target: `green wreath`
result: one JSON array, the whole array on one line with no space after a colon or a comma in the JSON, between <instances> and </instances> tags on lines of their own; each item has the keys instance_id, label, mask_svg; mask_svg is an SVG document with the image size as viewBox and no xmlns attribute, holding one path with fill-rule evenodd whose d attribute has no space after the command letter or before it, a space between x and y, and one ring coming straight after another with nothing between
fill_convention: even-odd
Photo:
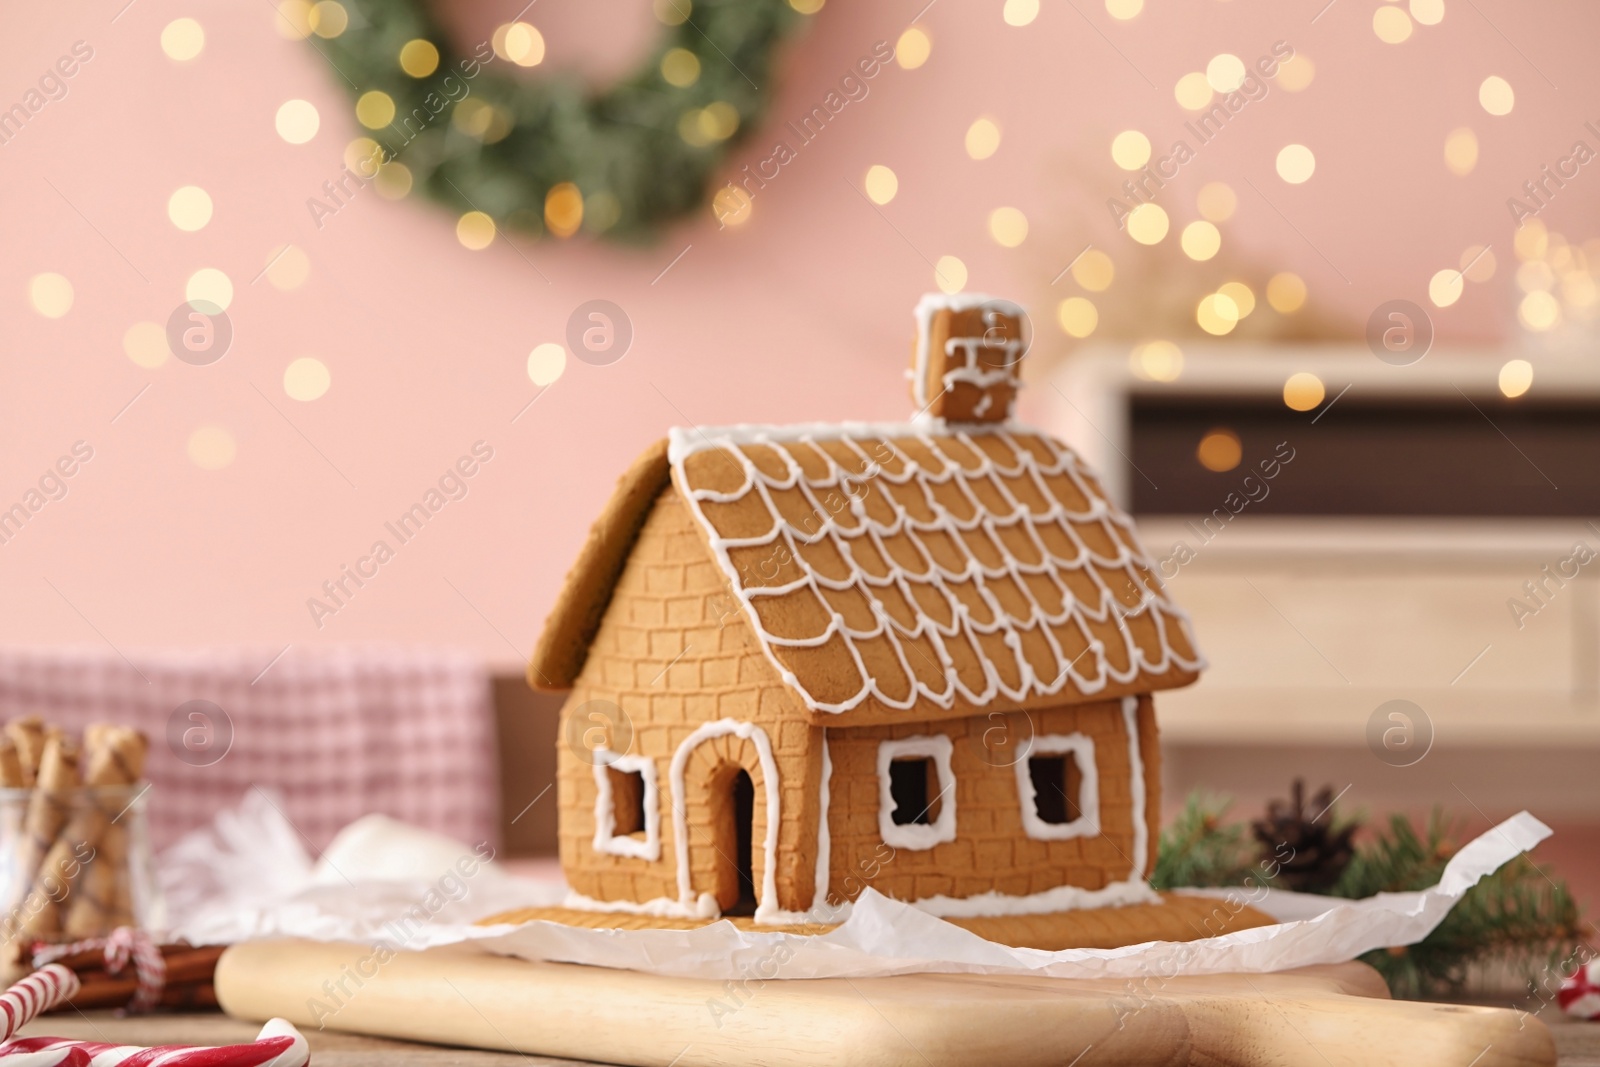
<instances>
[{"instance_id":1,"label":"green wreath","mask_svg":"<svg viewBox=\"0 0 1600 1067\"><path fill-rule=\"evenodd\" d=\"M601 93L592 94L570 77L529 78L487 40L466 54L457 53L420 0L326 0L310 9L311 37L357 95L357 115L380 146L382 163L399 162L426 194L463 212L483 212L501 228L568 237L576 229L636 242L703 204L712 175L732 147L757 124L768 102L776 44L800 17L821 7L819 0L655 0L658 16L670 25L643 68ZM522 48L543 42L521 29Z\"/></svg>"}]
</instances>

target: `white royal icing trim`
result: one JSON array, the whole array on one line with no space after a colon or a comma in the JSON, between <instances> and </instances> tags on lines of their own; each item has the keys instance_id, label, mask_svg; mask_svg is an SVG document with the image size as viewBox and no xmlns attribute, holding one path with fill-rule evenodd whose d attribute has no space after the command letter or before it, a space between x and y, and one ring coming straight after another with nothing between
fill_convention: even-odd
<instances>
[{"instance_id":1,"label":"white royal icing trim","mask_svg":"<svg viewBox=\"0 0 1600 1067\"><path fill-rule=\"evenodd\" d=\"M781 678L812 712L843 713L872 698L888 709L908 711L924 701L948 710L959 698L980 709L1000 700L1019 702L1057 695L1072 686L1088 699L1113 684L1127 685L1144 673L1204 669L1203 656L1183 657L1172 648L1165 629L1173 624L1193 634L1188 616L1161 593L1138 582L1138 571L1156 573L1130 521L1091 489L1078 456L1049 436L1015 423L948 428L926 422L894 424L863 423L674 428L669 437L669 459L678 469L680 487L763 650ZM768 632L755 609L755 600L805 588L826 606L823 590L857 589L874 600L875 622L869 630L853 631L836 611L820 635L787 639ZM938 532L960 541L963 532L980 531L1000 550L1002 564L990 569L971 557L964 572L947 572L927 557L924 572L911 575L881 548L881 538L905 532ZM842 632L862 685L843 700L825 701L814 696L777 657L776 648L818 647ZM815 450L829 465L826 477L808 481L791 455L780 452L787 469L782 477L767 476L739 449L745 445L821 441L842 442L862 458L862 470L846 473L826 451ZM958 478L954 463L938 471L925 469L892 443L897 438L914 438L938 455L934 436L957 440L981 460L975 469L961 472L956 485L966 495L974 517L960 521L925 490ZM1006 685L987 655L980 655L985 678L982 688L972 689L956 673L945 641L958 641L979 649L978 635L1002 633L1019 684ZM750 538L722 538L705 514L704 504L738 501L751 493L758 494L774 524L768 533ZM751 546L782 548L804 576L784 586L747 587L729 552ZM1031 605L1027 619L1013 620L988 589L978 587L994 621L980 624L944 582L977 578L1011 581ZM919 611L916 626L908 629L878 609L869 588L895 586L898 594L914 606L911 584L931 588L947 602L953 623L943 626ZM1047 476L1069 479L1090 507L1074 513L1058 502L1037 516L1010 494L996 473L1033 479L1043 500L1055 499L1040 483ZM689 488L680 466L690 455L719 448L740 467L744 480L733 492ZM889 524L871 518L853 492L855 485L880 477L896 490L922 491L933 520L916 521L890 493L879 494L896 514ZM866 668L854 640L888 636L907 684L904 697L887 696ZM794 546L828 539L851 568L849 578L832 580L816 572ZM939 657L945 684L934 689L909 666L899 636L924 639ZM771 497L773 492L799 493L823 520L818 530L802 531L787 523ZM1018 630L1039 632L1062 667L1053 678L1040 677L1022 652ZM890 572L883 578L871 577L854 564L847 536L864 528ZM1127 651L1127 669L1114 670L1102 642L1090 636L1081 618L1114 624ZM1144 592L1137 608L1124 608L1089 563L1124 575ZM1152 660L1132 637L1125 618L1152 610L1161 655ZM997 530L1019 528L1032 542L1042 562L1024 565L1006 550ZM1042 574L1057 583L1062 608L1046 613L1023 579ZM1032 523L1050 523L1077 551L1071 562L1051 553L1032 530ZM1118 549L1113 557L1096 555L1073 526L1099 522ZM967 482L986 477L1011 506L1005 515L990 511L973 494ZM1076 626L1088 646L1075 660L1067 659L1050 626ZM1079 570L1098 593L1098 603L1082 602L1054 575ZM972 442L990 433L1001 438L1016 460L1004 468ZM846 532L817 494L847 501L854 524ZM891 474L855 440L872 440L896 460L901 473ZM1012 438L1025 433L1054 455L1046 464Z\"/></svg>"},{"instance_id":2,"label":"white royal icing trim","mask_svg":"<svg viewBox=\"0 0 1600 1067\"><path fill-rule=\"evenodd\" d=\"M939 917L972 918L1042 914L1073 910L1141 904L1161 904L1163 898L1140 879L1109 883L1096 891L1074 886L1062 886L1026 896L1011 896L990 892L966 898L953 898L942 895L910 902L918 909Z\"/></svg>"},{"instance_id":3,"label":"white royal icing trim","mask_svg":"<svg viewBox=\"0 0 1600 1067\"><path fill-rule=\"evenodd\" d=\"M570 889L562 905L577 910L671 918L705 919L712 920L720 917L720 910L713 896L708 893L703 894L696 900L688 904L665 897L655 898L644 903L623 899L601 901Z\"/></svg>"},{"instance_id":4,"label":"white royal icing trim","mask_svg":"<svg viewBox=\"0 0 1600 1067\"><path fill-rule=\"evenodd\" d=\"M830 876L831 836L829 821L831 802L831 787L832 765L827 736L827 727L822 727L821 732L821 775L817 848L812 908L814 912L827 906Z\"/></svg>"},{"instance_id":5,"label":"white royal icing trim","mask_svg":"<svg viewBox=\"0 0 1600 1067\"><path fill-rule=\"evenodd\" d=\"M1149 831L1146 816L1146 776L1137 721L1138 698L1126 695L1122 700L1122 709L1127 736L1130 765L1130 787L1132 791L1132 813L1134 836L1134 855L1130 880L1143 882L1149 856Z\"/></svg>"},{"instance_id":6,"label":"white royal icing trim","mask_svg":"<svg viewBox=\"0 0 1600 1067\"><path fill-rule=\"evenodd\" d=\"M913 398L918 412L925 411L937 397L927 396L928 341L934 316L940 310L959 312L982 308L1016 318L1025 332L1030 321L1023 308L1013 302L977 293L926 293L913 310L917 325L915 354L912 372ZM984 372L972 366L954 368L943 376L943 386L946 391L957 381L966 381L980 388L1003 382L1011 376L1011 368L1027 351L1031 338L1024 337L1000 343L1013 353L1005 368ZM946 343L947 353L954 347L965 347L971 361L976 348L983 345L983 338L950 338Z\"/></svg>"},{"instance_id":7,"label":"white royal icing trim","mask_svg":"<svg viewBox=\"0 0 1600 1067\"><path fill-rule=\"evenodd\" d=\"M1094 740L1087 735L1077 732L1065 735L1039 735L1032 739L1025 756L1014 764L1021 809L1022 824L1027 837L1038 840L1058 840L1098 836L1101 832L1099 803L1100 797ZM1079 771L1080 789L1078 800L1079 817L1062 824L1048 823L1040 818L1037 809L1037 796L1028 765L1033 757L1043 755L1066 755L1073 759Z\"/></svg>"},{"instance_id":8,"label":"white royal icing trim","mask_svg":"<svg viewBox=\"0 0 1600 1067\"><path fill-rule=\"evenodd\" d=\"M936 734L881 741L877 755L879 790L878 824L882 840L893 847L916 851L930 849L939 844L953 841L956 836L956 796L955 781L951 768L953 745L949 735ZM934 761L938 786L939 814L932 824L895 824L892 816L897 806L892 794L889 768L892 760L903 757L925 757Z\"/></svg>"},{"instance_id":9,"label":"white royal icing trim","mask_svg":"<svg viewBox=\"0 0 1600 1067\"><path fill-rule=\"evenodd\" d=\"M757 923L787 921L788 914L778 906L776 889L777 845L780 823L780 785L778 772L768 735L756 724L726 718L701 725L675 751L669 770L669 777L673 808L679 903L686 908L695 901L689 863L689 839L687 826L685 772L688 759L695 747L709 739L730 734L752 741L757 751L764 778L767 806L765 839L763 843L764 865L761 892L755 916Z\"/></svg>"},{"instance_id":10,"label":"white royal icing trim","mask_svg":"<svg viewBox=\"0 0 1600 1067\"><path fill-rule=\"evenodd\" d=\"M593 845L596 851L606 854L655 861L661 855L659 798L655 762L650 757L618 754L601 748L594 752L596 760L593 768L597 789L595 812L596 827ZM609 773L611 769L626 773L639 773L643 781L643 805L644 825L643 837L616 834L614 800Z\"/></svg>"}]
</instances>

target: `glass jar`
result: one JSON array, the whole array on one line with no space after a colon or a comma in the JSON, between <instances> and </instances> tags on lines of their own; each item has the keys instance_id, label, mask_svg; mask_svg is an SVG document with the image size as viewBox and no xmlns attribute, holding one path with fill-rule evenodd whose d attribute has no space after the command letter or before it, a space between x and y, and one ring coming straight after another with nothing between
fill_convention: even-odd
<instances>
[{"instance_id":1,"label":"glass jar","mask_svg":"<svg viewBox=\"0 0 1600 1067\"><path fill-rule=\"evenodd\" d=\"M162 921L147 820L148 782L125 786L86 787L64 792L16 788L0 789L0 943L24 949L36 941L59 942L103 937L124 925L153 931Z\"/></svg>"}]
</instances>

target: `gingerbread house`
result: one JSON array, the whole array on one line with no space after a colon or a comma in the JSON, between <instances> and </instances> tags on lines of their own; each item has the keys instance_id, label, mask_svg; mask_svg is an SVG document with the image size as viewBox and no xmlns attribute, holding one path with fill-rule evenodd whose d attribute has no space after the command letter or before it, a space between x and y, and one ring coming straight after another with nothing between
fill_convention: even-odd
<instances>
[{"instance_id":1,"label":"gingerbread house","mask_svg":"<svg viewBox=\"0 0 1600 1067\"><path fill-rule=\"evenodd\" d=\"M568 689L559 755L560 855L575 907L678 917L753 914L757 922L793 921L856 898L867 886L945 916L1021 915L1159 901L1144 882L1154 860L1159 808L1159 749L1151 693L1193 682L1203 665L1185 615L1168 598L1130 522L1065 444L1011 420L1028 325L1021 309L1005 301L966 295L925 297L919 306L911 378L917 413L909 423L677 428L633 463L594 526L532 656L528 678L537 689Z\"/></svg>"}]
</instances>

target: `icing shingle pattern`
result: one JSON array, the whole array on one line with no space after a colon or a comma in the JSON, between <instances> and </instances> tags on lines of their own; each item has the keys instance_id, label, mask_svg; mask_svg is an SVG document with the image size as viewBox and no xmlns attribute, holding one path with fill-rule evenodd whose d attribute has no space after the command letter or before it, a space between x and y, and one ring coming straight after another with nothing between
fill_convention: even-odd
<instances>
[{"instance_id":1,"label":"icing shingle pattern","mask_svg":"<svg viewBox=\"0 0 1600 1067\"><path fill-rule=\"evenodd\" d=\"M1040 698L1087 699L1104 690L1203 667L1186 615L1169 600L1126 515L1108 502L1100 485L1067 447L1041 432L1010 423L991 427L858 424L673 430L670 451L673 479L707 534L710 545L764 648L786 682L814 712L846 712L871 702L896 710L1039 703Z\"/></svg>"}]
</instances>

